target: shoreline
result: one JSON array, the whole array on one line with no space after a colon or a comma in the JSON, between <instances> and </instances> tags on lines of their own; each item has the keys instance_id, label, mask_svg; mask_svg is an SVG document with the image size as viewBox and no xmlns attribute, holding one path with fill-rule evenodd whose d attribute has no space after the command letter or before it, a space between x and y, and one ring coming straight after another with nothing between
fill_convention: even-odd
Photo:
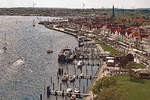
<instances>
[{"instance_id":1,"label":"shoreline","mask_svg":"<svg viewBox=\"0 0 150 100\"><path fill-rule=\"evenodd\" d=\"M93 100L93 94L91 90L91 89L93 86L94 84L95 86L96 81L97 81L103 77L104 75L103 76L103 71L107 66L105 62L104 64L104 62L100 60L100 65L95 75L96 76L97 74L97 78L93 78L93 80L92 80L90 85L87 90L86 93L91 94L91 95L84 98L82 99L85 100ZM64 28L56 28L53 24L53 27L49 27L46 25L44 25L46 28L57 31L65 33L69 35L71 35L75 37L76 39L77 37L77 35L75 33L66 31L65 32ZM97 48L99 49L100 53L104 53L104 51L100 45L101 44L96 44ZM96 42L96 41L92 39L90 40L94 41L95 44Z\"/></svg>"}]
</instances>

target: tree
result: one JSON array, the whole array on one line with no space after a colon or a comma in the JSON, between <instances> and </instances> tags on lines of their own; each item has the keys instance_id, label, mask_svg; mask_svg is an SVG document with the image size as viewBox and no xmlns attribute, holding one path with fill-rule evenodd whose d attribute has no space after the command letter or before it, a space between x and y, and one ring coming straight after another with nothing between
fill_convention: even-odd
<instances>
[{"instance_id":1,"label":"tree","mask_svg":"<svg viewBox=\"0 0 150 100\"><path fill-rule=\"evenodd\" d=\"M126 66L127 65L129 61L134 61L134 56L131 54L126 55L128 56L122 56L120 59L120 64L122 68Z\"/></svg>"},{"instance_id":2,"label":"tree","mask_svg":"<svg viewBox=\"0 0 150 100\"><path fill-rule=\"evenodd\" d=\"M134 56L131 54L129 54L125 57L127 57L128 61L134 61Z\"/></svg>"},{"instance_id":3,"label":"tree","mask_svg":"<svg viewBox=\"0 0 150 100\"><path fill-rule=\"evenodd\" d=\"M95 100L127 100L126 96L127 98L127 96L125 92L122 88L114 87L110 87L112 88L106 88L102 90L104 91L102 91L98 94L96 98L93 99Z\"/></svg>"},{"instance_id":4,"label":"tree","mask_svg":"<svg viewBox=\"0 0 150 100\"><path fill-rule=\"evenodd\" d=\"M101 90L105 88L109 88L111 86L115 86L116 85L116 81L115 77L103 77L103 78L96 82L96 83L93 88L93 90L92 90L94 94L99 94L97 93L101 92Z\"/></svg>"},{"instance_id":5,"label":"tree","mask_svg":"<svg viewBox=\"0 0 150 100\"><path fill-rule=\"evenodd\" d=\"M122 56L120 59L120 66L121 68L125 67L128 62L128 58L126 56Z\"/></svg>"},{"instance_id":6,"label":"tree","mask_svg":"<svg viewBox=\"0 0 150 100\"><path fill-rule=\"evenodd\" d=\"M132 80L132 78L133 74L131 69L134 68L135 68L135 62L131 61L127 63L129 64L126 65L126 69L130 70L129 71L130 80Z\"/></svg>"}]
</instances>

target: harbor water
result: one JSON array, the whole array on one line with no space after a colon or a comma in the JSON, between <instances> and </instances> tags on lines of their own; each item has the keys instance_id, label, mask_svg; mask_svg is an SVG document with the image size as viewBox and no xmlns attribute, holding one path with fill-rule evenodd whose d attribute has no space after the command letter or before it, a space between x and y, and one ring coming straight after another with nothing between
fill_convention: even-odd
<instances>
[{"instance_id":1,"label":"harbor water","mask_svg":"<svg viewBox=\"0 0 150 100\"><path fill-rule=\"evenodd\" d=\"M42 20L51 20L55 18L42 17L22 16L0 16L0 100L40 100L40 94L44 95L43 96L43 100L64 100L68 98L57 97L57 99L54 95L49 98L46 97L46 89L47 85L52 87L52 83L56 84L55 85L54 88L59 91L59 84L57 76L57 71L59 67L64 67L64 69L71 75L75 74L74 73L74 68L72 64L64 65L60 65L58 62L58 54L61 50L62 49L67 47L72 49L78 46L78 42L76 38L70 35L45 28L43 25L38 25L38 22ZM89 86L91 82L90 80L81 80L81 90L85 92ZM94 75L99 67L94 67L93 70L94 70L92 74ZM47 54L47 50L49 50L49 49L53 50L53 53L49 54ZM88 67L88 72L90 76L91 74L91 67ZM75 87L79 87L79 84L77 80L75 83ZM65 90L68 86L64 84L63 84L62 88ZM73 85L69 83L69 87L73 87ZM7 50L4 50L3 47L7 47ZM81 73L77 70L77 74ZM85 69L83 69L83 72L85 72ZM35 27L32 25L35 24ZM85 90L82 89L85 87Z\"/></svg>"}]
</instances>

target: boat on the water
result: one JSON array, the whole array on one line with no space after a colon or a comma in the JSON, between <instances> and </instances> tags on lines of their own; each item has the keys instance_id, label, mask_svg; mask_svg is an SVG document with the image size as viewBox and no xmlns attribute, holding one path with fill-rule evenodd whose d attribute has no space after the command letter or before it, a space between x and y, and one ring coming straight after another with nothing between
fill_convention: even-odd
<instances>
[{"instance_id":1,"label":"boat on the water","mask_svg":"<svg viewBox=\"0 0 150 100\"><path fill-rule=\"evenodd\" d=\"M53 50L49 50L51 49L47 50L47 54L53 53Z\"/></svg>"},{"instance_id":2,"label":"boat on the water","mask_svg":"<svg viewBox=\"0 0 150 100\"><path fill-rule=\"evenodd\" d=\"M67 82L69 78L69 75L66 73L65 72L62 78L62 82Z\"/></svg>"},{"instance_id":3,"label":"boat on the water","mask_svg":"<svg viewBox=\"0 0 150 100\"><path fill-rule=\"evenodd\" d=\"M72 84L72 82L75 82L76 76L74 75L70 77L69 76L69 80Z\"/></svg>"},{"instance_id":4,"label":"boat on the water","mask_svg":"<svg viewBox=\"0 0 150 100\"><path fill-rule=\"evenodd\" d=\"M76 100L76 95L72 95L70 98L70 100Z\"/></svg>"},{"instance_id":5,"label":"boat on the water","mask_svg":"<svg viewBox=\"0 0 150 100\"><path fill-rule=\"evenodd\" d=\"M18 66L24 64L24 58L23 57L19 57L21 58L17 60L13 63L13 66Z\"/></svg>"},{"instance_id":6,"label":"boat on the water","mask_svg":"<svg viewBox=\"0 0 150 100\"><path fill-rule=\"evenodd\" d=\"M77 66L77 68L82 68L84 64L83 61L79 60L81 61L78 61Z\"/></svg>"},{"instance_id":7,"label":"boat on the water","mask_svg":"<svg viewBox=\"0 0 150 100\"><path fill-rule=\"evenodd\" d=\"M73 53L71 49L67 48L63 49L58 55L58 62L61 63L69 63L73 62L73 61L75 58L75 54Z\"/></svg>"}]
</instances>

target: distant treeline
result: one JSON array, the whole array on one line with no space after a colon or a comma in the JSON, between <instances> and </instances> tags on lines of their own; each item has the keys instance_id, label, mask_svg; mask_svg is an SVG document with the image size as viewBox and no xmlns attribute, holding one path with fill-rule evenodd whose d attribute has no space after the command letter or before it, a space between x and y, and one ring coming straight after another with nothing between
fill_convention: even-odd
<instances>
[{"instance_id":1,"label":"distant treeline","mask_svg":"<svg viewBox=\"0 0 150 100\"><path fill-rule=\"evenodd\" d=\"M0 15L15 15L30 16L34 15L39 16L82 16L97 15L103 15L101 14L110 15L112 13L112 9L74 9L58 8L0 8ZM148 13L150 14L150 9L115 9L116 11L116 13L129 12L133 12Z\"/></svg>"}]
</instances>

